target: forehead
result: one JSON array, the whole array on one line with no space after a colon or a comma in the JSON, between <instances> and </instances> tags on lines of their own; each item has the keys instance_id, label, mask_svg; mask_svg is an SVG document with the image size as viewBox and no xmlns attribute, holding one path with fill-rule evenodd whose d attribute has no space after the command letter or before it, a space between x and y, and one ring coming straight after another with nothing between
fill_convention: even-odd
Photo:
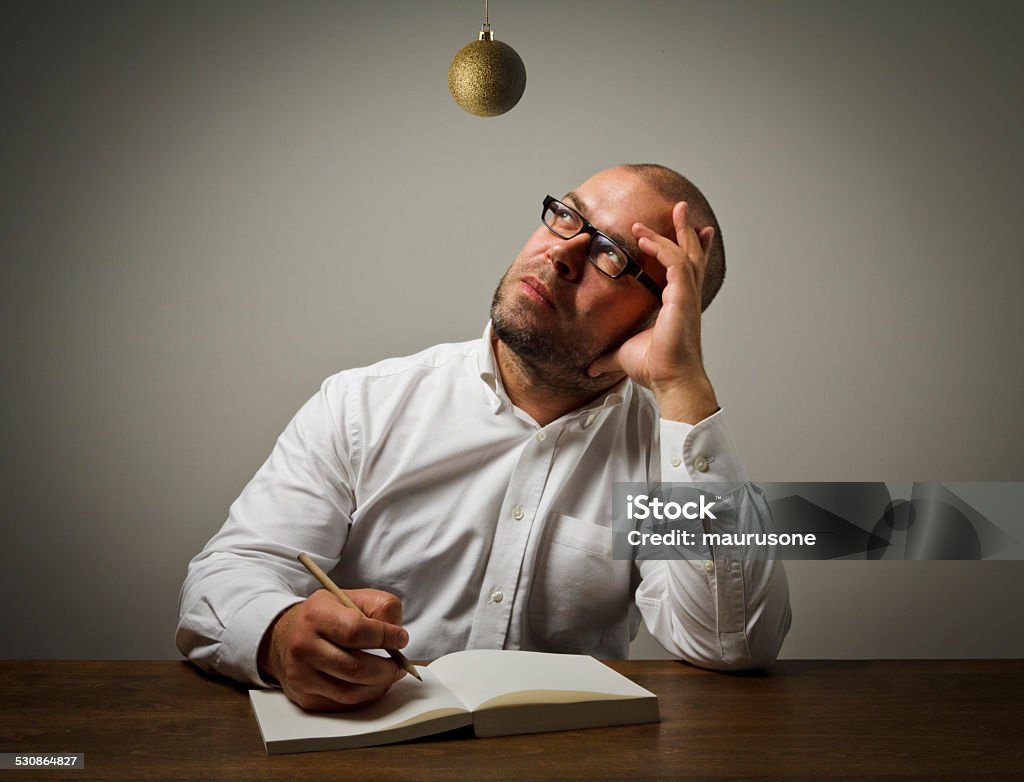
<instances>
[{"instance_id":1,"label":"forehead","mask_svg":"<svg viewBox=\"0 0 1024 782\"><path fill-rule=\"evenodd\" d=\"M663 233L671 228L671 206L655 191L634 174L620 169L609 169L593 176L567 195L567 199L573 202L590 222L609 233L614 232L630 237L633 223L642 222L657 231Z\"/></svg>"}]
</instances>

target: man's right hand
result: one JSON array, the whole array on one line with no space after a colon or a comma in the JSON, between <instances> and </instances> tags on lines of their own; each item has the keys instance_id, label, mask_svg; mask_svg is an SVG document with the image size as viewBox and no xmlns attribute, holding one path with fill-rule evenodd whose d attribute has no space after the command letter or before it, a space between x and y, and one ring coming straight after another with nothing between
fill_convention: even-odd
<instances>
[{"instance_id":1,"label":"man's right hand","mask_svg":"<svg viewBox=\"0 0 1024 782\"><path fill-rule=\"evenodd\" d=\"M391 659L359 651L365 649L400 649L408 643L408 633L401 627L402 609L400 599L388 593L372 589L345 590L347 594L366 616L344 606L329 592L321 589L302 602L287 609L277 617L265 634L258 651L258 665L262 677L276 679L288 698L304 709L318 711L347 710L367 705L381 698L406 672Z\"/></svg>"}]
</instances>

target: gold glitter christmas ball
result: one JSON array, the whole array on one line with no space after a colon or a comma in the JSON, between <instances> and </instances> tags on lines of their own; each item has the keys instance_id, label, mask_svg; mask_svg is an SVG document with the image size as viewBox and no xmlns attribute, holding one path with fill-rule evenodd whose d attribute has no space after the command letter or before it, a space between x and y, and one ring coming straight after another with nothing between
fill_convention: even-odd
<instances>
[{"instance_id":1,"label":"gold glitter christmas ball","mask_svg":"<svg viewBox=\"0 0 1024 782\"><path fill-rule=\"evenodd\" d=\"M477 116L488 117L504 114L515 106L523 95L526 84L526 71L522 60L513 48L502 42L494 40L491 31L481 31L479 40L471 42L457 52L450 65L448 77L449 90L457 103L466 111Z\"/></svg>"}]
</instances>

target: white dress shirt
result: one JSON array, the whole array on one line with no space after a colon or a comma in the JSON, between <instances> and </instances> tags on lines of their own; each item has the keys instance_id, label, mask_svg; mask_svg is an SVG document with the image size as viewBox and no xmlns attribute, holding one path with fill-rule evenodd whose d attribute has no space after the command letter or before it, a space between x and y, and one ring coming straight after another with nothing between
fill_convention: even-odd
<instances>
[{"instance_id":1,"label":"white dress shirt","mask_svg":"<svg viewBox=\"0 0 1024 782\"><path fill-rule=\"evenodd\" d=\"M496 368L489 325L481 340L435 346L420 353L338 373L327 379L287 426L267 460L231 507L226 523L190 564L179 602L178 648L194 663L247 683L265 686L255 663L260 640L275 617L319 587L295 558L305 551L343 588L373 587L399 596L410 641L405 653L412 659L431 659L461 649L504 648L593 654L602 658L625 658L641 616L653 636L674 656L705 667L727 669L764 666L774 661L790 623L788 588L782 562L721 560L633 561L612 559L612 483L622 481L696 481L741 482L746 479L720 411L694 426L660 419L652 393L627 379L592 403L543 427L509 401Z\"/></svg>"}]
</instances>

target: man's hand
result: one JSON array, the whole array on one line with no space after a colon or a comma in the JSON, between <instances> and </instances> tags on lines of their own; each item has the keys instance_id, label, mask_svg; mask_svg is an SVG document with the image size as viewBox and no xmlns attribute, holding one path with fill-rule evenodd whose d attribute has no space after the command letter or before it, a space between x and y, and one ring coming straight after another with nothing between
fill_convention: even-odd
<instances>
[{"instance_id":1,"label":"man's hand","mask_svg":"<svg viewBox=\"0 0 1024 782\"><path fill-rule=\"evenodd\" d=\"M408 643L408 635L401 626L402 608L398 598L386 592L370 589L345 590L366 616L344 606L326 590L318 590L306 600L281 613L265 634L258 653L258 664L261 674L277 680L288 698L304 709L322 711L351 709L367 705L381 698L406 672L389 658L365 653L362 649L400 649Z\"/></svg>"},{"instance_id":2,"label":"man's hand","mask_svg":"<svg viewBox=\"0 0 1024 782\"><path fill-rule=\"evenodd\" d=\"M654 325L630 338L617 349L598 358L587 370L591 376L620 370L655 393L662 418L695 424L717 411L718 405L710 382L703 367L701 347L701 295L709 250L715 229L709 225L698 232L688 221L688 208L686 202L678 202L671 211L676 241L660 235L642 223L635 223L631 228L642 252L655 257L667 270L667 285L662 296L663 306Z\"/></svg>"}]
</instances>

